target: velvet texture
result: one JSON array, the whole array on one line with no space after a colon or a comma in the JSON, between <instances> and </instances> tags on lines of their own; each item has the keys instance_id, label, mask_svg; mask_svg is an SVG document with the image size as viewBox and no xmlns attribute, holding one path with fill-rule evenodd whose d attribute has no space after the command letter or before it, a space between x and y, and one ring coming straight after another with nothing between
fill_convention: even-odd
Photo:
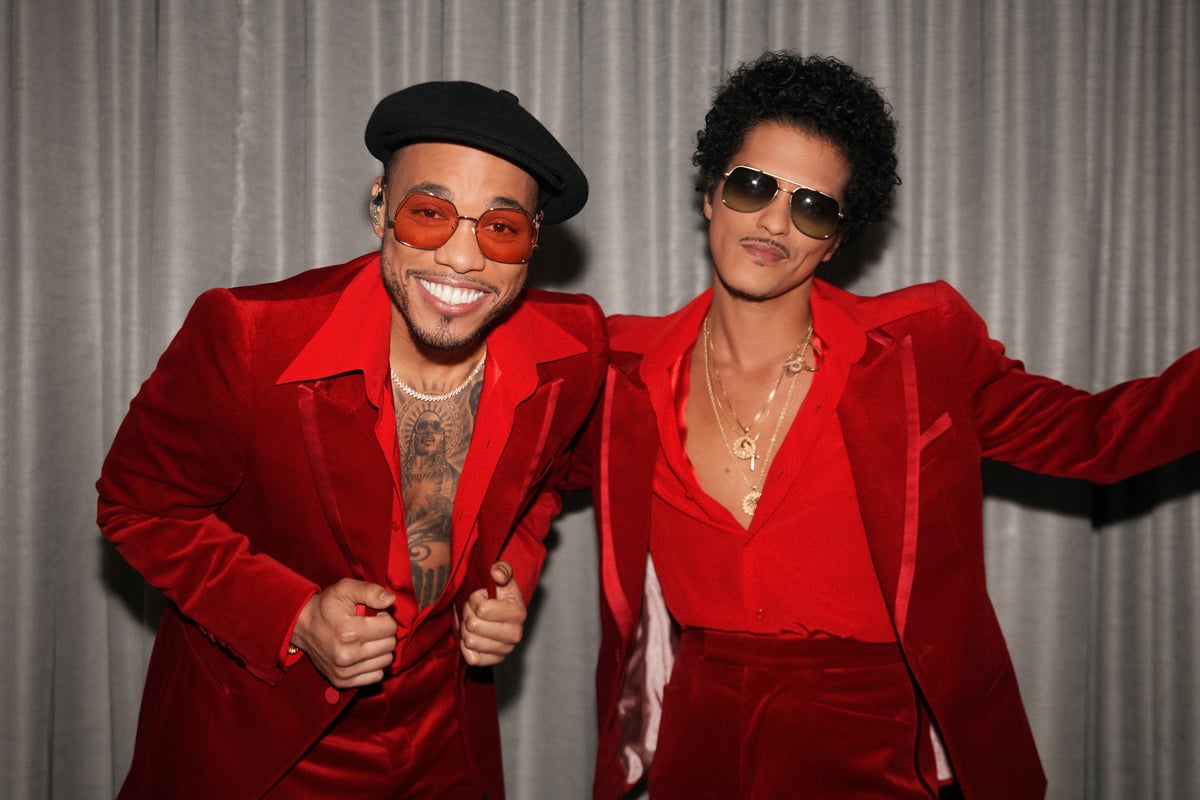
<instances>
[{"instance_id":1,"label":"velvet texture","mask_svg":"<svg viewBox=\"0 0 1200 800\"><path fill-rule=\"evenodd\" d=\"M866 800L926 800L936 795L936 771L925 721L898 647L826 638L778 638L690 629L683 632L672 678L665 690L662 727L648 786L654 800L830 798L842 797Z\"/></svg>"},{"instance_id":2,"label":"velvet texture","mask_svg":"<svg viewBox=\"0 0 1200 800\"><path fill-rule=\"evenodd\" d=\"M813 294L814 325L838 316L837 329L857 329L858 335L829 345L842 347L853 363L838 411L872 559L910 675L941 732L957 780L967 797L986 800L1043 795L1046 783L1006 645L987 591L983 557L981 456L1001 458L1023 468L1104 483L1200 449L1200 430L1192 406L1200 388L1200 350L1188 353L1156 379L1136 380L1094 396L1027 372L990 338L982 321L954 290L942 283L917 286L876 298L860 298L818 281ZM603 421L589 433L596 473L610 479L595 495L604 552L603 638L597 675L600 746L595 781L597 798L619 798L627 783L619 760L621 727L617 709L639 615L647 548L650 485L627 477L624 468L656 459L658 432L676 430L674 420L655 419L645 394L663 390L667 367L691 342L710 300L705 293L677 313L661 319L619 318L611 320L613 359Z\"/></svg>"},{"instance_id":3,"label":"velvet texture","mask_svg":"<svg viewBox=\"0 0 1200 800\"><path fill-rule=\"evenodd\" d=\"M390 549L404 530L391 519L398 485L381 448L379 431L395 431L386 379L388 304L380 282L377 253L339 267L312 271L280 284L203 295L136 399L112 447L99 483L101 528L123 556L169 599L148 671L133 762L122 797L257 798L287 772L356 693L334 691L305 658L285 670L277 658L297 613L310 593L347 575L384 584ZM586 299L534 292L492 334L476 426L454 506L451 576L440 605L460 607L470 592L489 585L488 568L497 557L509 559L522 589L532 595L545 556L541 542L560 503L555 491L570 442L592 405L607 354L598 308ZM470 670L456 657L441 674L440 703L450 702L467 740L467 769L491 797L504 797L494 691L489 671ZM450 609L418 618L413 593L397 592L397 668L404 669L453 639Z\"/></svg>"}]
</instances>

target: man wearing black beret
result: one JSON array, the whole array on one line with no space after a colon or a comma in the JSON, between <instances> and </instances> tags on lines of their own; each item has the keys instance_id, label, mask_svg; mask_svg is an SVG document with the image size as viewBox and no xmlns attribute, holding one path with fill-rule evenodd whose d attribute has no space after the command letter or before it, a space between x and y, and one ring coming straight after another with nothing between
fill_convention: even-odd
<instances>
[{"instance_id":1,"label":"man wearing black beret","mask_svg":"<svg viewBox=\"0 0 1200 800\"><path fill-rule=\"evenodd\" d=\"M568 220L587 202L587 180L567 151L510 93L463 82L412 85L381 100L367 124L366 145L384 166L371 189L369 210L381 249L343 265L311 270L278 283L206 292L136 397L115 439L98 483L100 527L125 558L168 597L145 684L133 761L121 798L504 798L499 735L490 671L521 639L527 599L537 582L570 444L596 396L608 359L601 312L592 299L523 288L541 226Z\"/></svg>"}]
</instances>

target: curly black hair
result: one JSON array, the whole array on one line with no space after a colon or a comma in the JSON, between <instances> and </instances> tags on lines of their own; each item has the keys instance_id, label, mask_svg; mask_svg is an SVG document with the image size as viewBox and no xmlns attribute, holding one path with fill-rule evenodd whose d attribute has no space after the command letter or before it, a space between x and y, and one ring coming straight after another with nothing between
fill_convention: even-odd
<instances>
[{"instance_id":1,"label":"curly black hair","mask_svg":"<svg viewBox=\"0 0 1200 800\"><path fill-rule=\"evenodd\" d=\"M698 132L693 164L700 169L697 188L706 195L715 188L751 129L763 122L783 123L825 140L838 149L851 168L843 204L844 218L839 232L843 245L853 240L869 225L883 219L892 202L895 188L900 182L896 169L896 125L891 116L891 107L871 80L836 58L813 55L805 57L788 51L769 52L734 69L722 85L705 119L705 128Z\"/></svg>"}]
</instances>

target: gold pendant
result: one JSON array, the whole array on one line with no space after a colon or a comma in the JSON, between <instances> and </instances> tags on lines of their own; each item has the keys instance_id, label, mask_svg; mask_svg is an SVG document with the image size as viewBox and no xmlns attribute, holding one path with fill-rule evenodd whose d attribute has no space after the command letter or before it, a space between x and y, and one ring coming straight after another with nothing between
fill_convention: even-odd
<instances>
[{"instance_id":1,"label":"gold pendant","mask_svg":"<svg viewBox=\"0 0 1200 800\"><path fill-rule=\"evenodd\" d=\"M798 374L803 371L815 371L807 366L803 356L795 356L785 361L784 366L787 373L793 376Z\"/></svg>"},{"instance_id":2,"label":"gold pendant","mask_svg":"<svg viewBox=\"0 0 1200 800\"><path fill-rule=\"evenodd\" d=\"M747 434L743 434L732 443L731 452L734 457L740 460L745 460L750 459L753 464L757 454L756 440Z\"/></svg>"},{"instance_id":3,"label":"gold pendant","mask_svg":"<svg viewBox=\"0 0 1200 800\"><path fill-rule=\"evenodd\" d=\"M757 503L762 494L758 491L753 489L745 495L742 501L742 511L749 517L753 517L757 507Z\"/></svg>"}]
</instances>

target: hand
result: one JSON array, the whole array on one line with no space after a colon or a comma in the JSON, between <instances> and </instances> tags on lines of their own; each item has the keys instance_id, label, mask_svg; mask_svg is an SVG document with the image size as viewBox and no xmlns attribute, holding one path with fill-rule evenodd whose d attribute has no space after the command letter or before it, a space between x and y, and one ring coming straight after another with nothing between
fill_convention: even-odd
<instances>
[{"instance_id":1,"label":"hand","mask_svg":"<svg viewBox=\"0 0 1200 800\"><path fill-rule=\"evenodd\" d=\"M495 598L489 596L488 589L482 588L472 593L464 606L460 646L465 661L471 666L491 666L501 662L521 640L527 613L522 594L508 562L498 561L492 565L491 576L496 586Z\"/></svg>"},{"instance_id":2,"label":"hand","mask_svg":"<svg viewBox=\"0 0 1200 800\"><path fill-rule=\"evenodd\" d=\"M383 587L372 583L347 578L334 583L312 597L301 612L293 632L292 644L304 651L317 669L337 688L344 689L366 686L381 681L386 668L391 664L397 641L395 620L388 614L360 616L357 609L359 605L375 611L384 611L394 604L395 597Z\"/></svg>"}]
</instances>

